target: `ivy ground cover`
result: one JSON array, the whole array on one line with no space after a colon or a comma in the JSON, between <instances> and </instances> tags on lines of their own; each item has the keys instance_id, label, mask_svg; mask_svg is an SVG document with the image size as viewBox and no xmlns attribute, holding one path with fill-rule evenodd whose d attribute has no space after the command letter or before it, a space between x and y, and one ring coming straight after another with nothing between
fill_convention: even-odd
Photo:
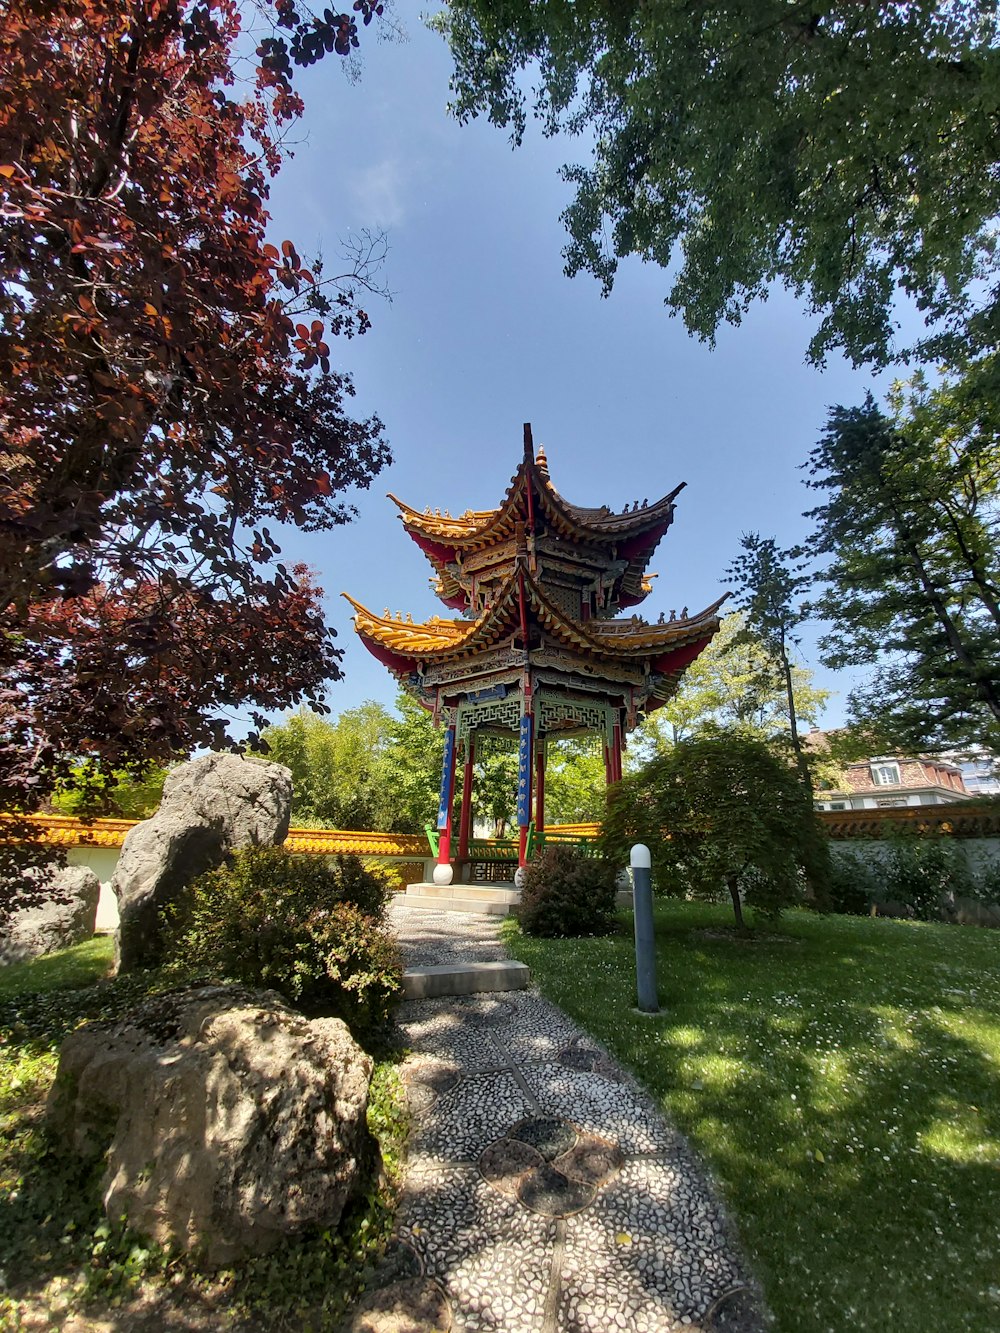
<instances>
[{"instance_id":1,"label":"ivy ground cover","mask_svg":"<svg viewBox=\"0 0 1000 1333\"><path fill-rule=\"evenodd\" d=\"M712 906L662 901L655 906L660 1015L637 1015L630 916L616 937L563 940L529 939L511 921L507 940L514 956L528 963L540 988L630 1068L702 1154L728 1203L782 1333L980 1333L1000 1327L1000 943L1000 931L792 912L743 943L728 930L733 914Z\"/></svg>"}]
</instances>

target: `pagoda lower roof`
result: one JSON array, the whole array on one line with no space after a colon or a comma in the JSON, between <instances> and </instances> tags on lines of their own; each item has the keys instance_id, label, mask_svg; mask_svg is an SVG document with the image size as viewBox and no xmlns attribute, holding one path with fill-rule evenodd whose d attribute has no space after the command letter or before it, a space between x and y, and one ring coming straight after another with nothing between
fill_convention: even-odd
<instances>
[{"instance_id":1,"label":"pagoda lower roof","mask_svg":"<svg viewBox=\"0 0 1000 1333\"><path fill-rule=\"evenodd\" d=\"M718 611L725 596L698 614L654 625L636 616L614 620L574 621L552 603L528 572L520 568L511 575L490 604L476 620L434 617L424 622L404 621L400 615L377 615L344 593L355 611L355 628L360 638L379 660L397 671L412 671L418 664L429 665L470 658L507 640L521 628L521 587L523 582L525 609L530 608L532 621L576 654L612 661L634 658L660 658L680 648L709 639L718 630Z\"/></svg>"}]
</instances>

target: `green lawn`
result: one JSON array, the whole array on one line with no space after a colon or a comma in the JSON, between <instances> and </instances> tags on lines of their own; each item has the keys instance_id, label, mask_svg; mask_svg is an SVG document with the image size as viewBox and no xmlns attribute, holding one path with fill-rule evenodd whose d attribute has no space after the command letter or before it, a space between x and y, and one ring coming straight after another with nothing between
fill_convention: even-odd
<instances>
[{"instance_id":1,"label":"green lawn","mask_svg":"<svg viewBox=\"0 0 1000 1333\"><path fill-rule=\"evenodd\" d=\"M0 1001L24 993L38 993L67 988L82 987L95 983L108 975L112 967L114 949L113 938L109 935L95 935L91 939L71 948L20 963L0 967Z\"/></svg>"},{"instance_id":2,"label":"green lawn","mask_svg":"<svg viewBox=\"0 0 1000 1333\"><path fill-rule=\"evenodd\" d=\"M513 954L529 964L539 987L631 1068L708 1161L741 1231L782 1333L987 1333L1000 1327L1000 931L791 912L748 944L720 933L733 919L722 907L666 902L655 907L661 1016L636 1015L631 917L622 935L603 939L545 941L526 938L511 921L508 939Z\"/></svg>"}]
</instances>

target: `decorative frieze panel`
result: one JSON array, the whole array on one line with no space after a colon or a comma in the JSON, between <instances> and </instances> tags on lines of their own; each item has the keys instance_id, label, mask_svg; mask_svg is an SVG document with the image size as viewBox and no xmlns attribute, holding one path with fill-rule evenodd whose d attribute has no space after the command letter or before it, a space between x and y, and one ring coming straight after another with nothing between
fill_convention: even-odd
<instances>
[{"instance_id":1,"label":"decorative frieze panel","mask_svg":"<svg viewBox=\"0 0 1000 1333\"><path fill-rule=\"evenodd\" d=\"M603 732L609 739L613 728L618 719L618 710L602 703L570 700L544 694L536 696L535 707L540 732L548 732L577 728Z\"/></svg>"},{"instance_id":2,"label":"decorative frieze panel","mask_svg":"<svg viewBox=\"0 0 1000 1333\"><path fill-rule=\"evenodd\" d=\"M604 661L590 664L580 655L550 646L545 646L532 652L532 663L534 667L571 673L574 679L589 678L597 681L604 680L618 681L638 686L645 680L645 674L641 663L615 663Z\"/></svg>"},{"instance_id":3,"label":"decorative frieze panel","mask_svg":"<svg viewBox=\"0 0 1000 1333\"><path fill-rule=\"evenodd\" d=\"M423 682L426 687L444 685L474 677L477 681L484 680L490 673L513 667L523 667L527 662L527 653L522 649L505 648L486 653L461 663L430 668L423 674Z\"/></svg>"},{"instance_id":4,"label":"decorative frieze panel","mask_svg":"<svg viewBox=\"0 0 1000 1333\"><path fill-rule=\"evenodd\" d=\"M520 693L512 697L478 703L461 703L458 708L458 739L465 739L472 731L484 728L494 728L505 731L518 732L522 709Z\"/></svg>"}]
</instances>

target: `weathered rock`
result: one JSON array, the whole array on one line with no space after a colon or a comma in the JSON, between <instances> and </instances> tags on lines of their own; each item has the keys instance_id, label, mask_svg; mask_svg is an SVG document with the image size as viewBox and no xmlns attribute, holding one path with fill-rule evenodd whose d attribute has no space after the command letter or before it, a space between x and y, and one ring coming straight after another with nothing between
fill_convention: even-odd
<instances>
[{"instance_id":1,"label":"weathered rock","mask_svg":"<svg viewBox=\"0 0 1000 1333\"><path fill-rule=\"evenodd\" d=\"M870 908L870 914L874 917L883 917L891 919L897 919L912 920L916 918L915 909L909 904L894 900L872 901Z\"/></svg>"},{"instance_id":2,"label":"weathered rock","mask_svg":"<svg viewBox=\"0 0 1000 1333\"><path fill-rule=\"evenodd\" d=\"M116 959L119 972L157 964L161 957L159 909L177 901L186 886L199 875L221 864L228 852L253 845L278 845L287 837L292 797L291 771L281 765L244 759L230 754L212 754L180 766L167 777L160 809L152 818L137 825L127 833L112 883L118 902L120 922L116 938Z\"/></svg>"},{"instance_id":3,"label":"weathered rock","mask_svg":"<svg viewBox=\"0 0 1000 1333\"><path fill-rule=\"evenodd\" d=\"M377 1155L365 1120L372 1063L338 1018L307 1019L286 1006L277 994L227 986L198 988L152 998L121 1021L86 1024L65 1040L49 1105L50 1123L66 1149L89 1159L110 1148L102 1184L105 1209L111 1219L125 1215L134 1229L159 1243L202 1252L207 1265L218 1266L273 1249L284 1238L318 1226L332 1228Z\"/></svg>"},{"instance_id":4,"label":"weathered rock","mask_svg":"<svg viewBox=\"0 0 1000 1333\"><path fill-rule=\"evenodd\" d=\"M429 1278L413 1277L398 1281L366 1295L355 1308L354 1316L348 1327L348 1333L449 1333L453 1326L450 1303L440 1286Z\"/></svg>"},{"instance_id":5,"label":"weathered rock","mask_svg":"<svg viewBox=\"0 0 1000 1333\"><path fill-rule=\"evenodd\" d=\"M41 867L25 871L25 878L32 881L33 899L37 899L38 882L48 880L52 896L41 904L18 910L16 906L0 935L0 964L25 960L65 948L89 938L94 934L100 889L100 880L89 868L80 866L47 868Z\"/></svg>"},{"instance_id":6,"label":"weathered rock","mask_svg":"<svg viewBox=\"0 0 1000 1333\"><path fill-rule=\"evenodd\" d=\"M958 925L969 925L987 928L1000 928L1000 904L988 903L966 896L956 895L951 892L941 897L941 915L944 920Z\"/></svg>"}]
</instances>

